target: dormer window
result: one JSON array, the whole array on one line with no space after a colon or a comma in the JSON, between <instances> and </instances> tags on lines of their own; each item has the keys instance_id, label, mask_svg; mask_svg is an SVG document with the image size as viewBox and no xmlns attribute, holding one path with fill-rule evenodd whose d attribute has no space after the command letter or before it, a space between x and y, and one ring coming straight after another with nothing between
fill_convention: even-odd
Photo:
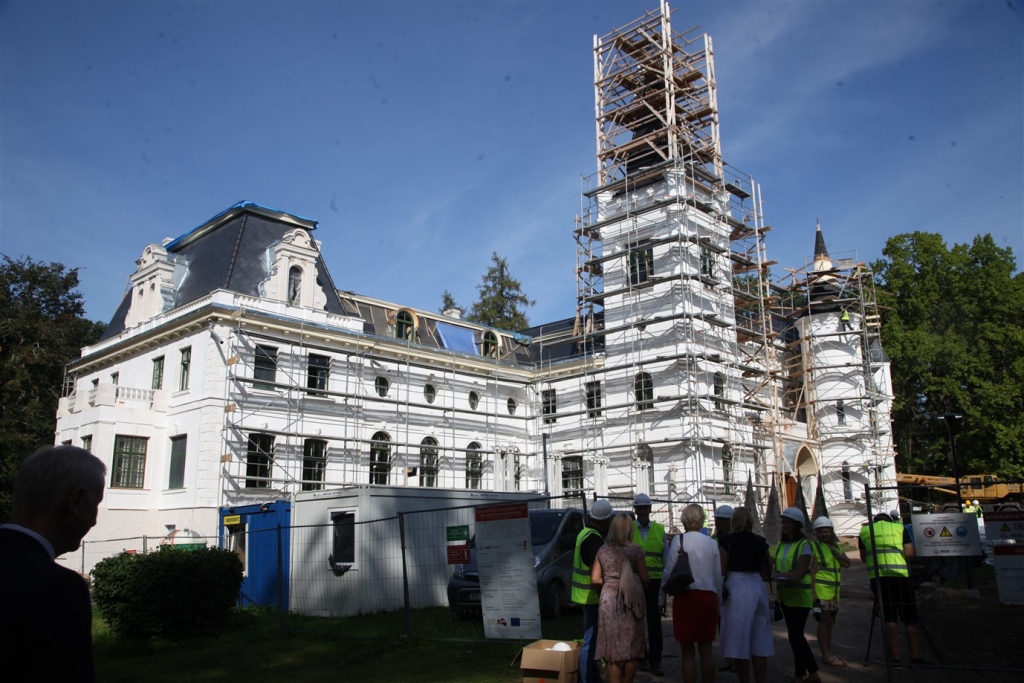
<instances>
[{"instance_id":1,"label":"dormer window","mask_svg":"<svg viewBox=\"0 0 1024 683\"><path fill-rule=\"evenodd\" d=\"M395 323L395 337L401 340L412 341L414 337L415 327L415 318L411 312L406 310L401 310L396 314Z\"/></svg>"},{"instance_id":2,"label":"dormer window","mask_svg":"<svg viewBox=\"0 0 1024 683\"><path fill-rule=\"evenodd\" d=\"M296 306L301 304L302 273L302 269L296 266L294 266L289 269L288 282L287 301L288 305Z\"/></svg>"},{"instance_id":3,"label":"dormer window","mask_svg":"<svg viewBox=\"0 0 1024 683\"><path fill-rule=\"evenodd\" d=\"M482 351L481 355L484 357L497 358L498 354L498 339L495 333L488 331L483 333L482 340Z\"/></svg>"}]
</instances>

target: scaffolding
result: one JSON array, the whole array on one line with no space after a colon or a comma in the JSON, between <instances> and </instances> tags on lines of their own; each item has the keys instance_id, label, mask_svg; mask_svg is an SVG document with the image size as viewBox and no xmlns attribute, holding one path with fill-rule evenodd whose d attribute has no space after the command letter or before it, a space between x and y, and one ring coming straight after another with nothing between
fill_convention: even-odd
<instances>
[{"instance_id":1,"label":"scaffolding","mask_svg":"<svg viewBox=\"0 0 1024 683\"><path fill-rule=\"evenodd\" d=\"M693 30L674 32L667 2L658 9L594 41L597 172L585 180L575 234L577 249L577 306L574 333L581 340L601 336L617 366L591 366L593 375L615 383L629 395L634 380L653 366L667 378L678 378L678 392L667 391L653 399L679 426L672 439L658 439L673 471L665 491L634 480L634 490L646 490L652 495L675 497L674 480L697 482L689 497L731 495L745 483L737 466L745 466L760 484L766 476L764 451L775 449L773 434L762 427L777 422L778 407L770 374L777 371L770 323L767 255L758 188L752 178L723 163L720 146L713 50L710 37ZM655 466L647 436L650 411L626 408L617 421L629 434L628 442L610 440L604 428L587 439L590 451L606 453L612 467L630 462L643 477L644 468ZM649 328L661 330L663 339L654 338Z\"/></svg>"},{"instance_id":2,"label":"scaffolding","mask_svg":"<svg viewBox=\"0 0 1024 683\"><path fill-rule=\"evenodd\" d=\"M888 362L881 345L880 320L872 271L855 257L831 259L826 252L802 268L792 270L776 285L772 311L801 332L800 336L783 341L780 345L785 356L785 407L794 419L806 422L808 436L820 445L819 472L824 481L843 481L843 486L824 486L828 509L854 509L860 504L851 497L851 470L864 476L873 487L894 485L894 452L891 436L890 413L891 390L886 369Z\"/></svg>"}]
</instances>

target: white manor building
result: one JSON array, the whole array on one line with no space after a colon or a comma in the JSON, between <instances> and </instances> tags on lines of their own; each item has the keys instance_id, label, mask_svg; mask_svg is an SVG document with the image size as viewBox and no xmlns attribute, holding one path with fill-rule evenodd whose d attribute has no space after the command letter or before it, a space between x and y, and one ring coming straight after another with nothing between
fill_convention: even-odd
<instances>
[{"instance_id":1,"label":"white manor building","mask_svg":"<svg viewBox=\"0 0 1024 683\"><path fill-rule=\"evenodd\" d=\"M672 32L668 5L595 41L598 167L577 224L576 314L523 331L501 330L336 289L314 235L315 222L250 203L237 204L181 237L145 247L126 295L102 338L68 368L68 394L59 404L56 441L87 447L109 466L108 489L92 539L159 536L176 527L216 537L221 508L292 498L301 491L361 484L631 497L637 491L651 494L662 522L674 524L678 503L742 504L748 477L755 486L762 512L771 486L778 487L784 506L793 501L798 473L809 505L820 477L830 514L841 532L853 532L865 518L864 485L892 482L889 363L881 348L869 272L854 260L830 260L819 228L813 264L770 283L759 186L721 160L711 37Z\"/></svg>"}]
</instances>

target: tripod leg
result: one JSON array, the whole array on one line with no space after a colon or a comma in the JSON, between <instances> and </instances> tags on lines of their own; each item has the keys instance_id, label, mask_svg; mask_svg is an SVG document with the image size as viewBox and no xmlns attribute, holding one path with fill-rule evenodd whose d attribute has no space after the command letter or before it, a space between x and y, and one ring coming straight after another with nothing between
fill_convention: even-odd
<instances>
[{"instance_id":1,"label":"tripod leg","mask_svg":"<svg viewBox=\"0 0 1024 683\"><path fill-rule=\"evenodd\" d=\"M871 619L869 629L867 646L864 658L864 665L868 666L869 664L871 647L872 643L875 621L879 614L879 604L878 606L877 595L873 602ZM884 632L882 635L884 640Z\"/></svg>"}]
</instances>

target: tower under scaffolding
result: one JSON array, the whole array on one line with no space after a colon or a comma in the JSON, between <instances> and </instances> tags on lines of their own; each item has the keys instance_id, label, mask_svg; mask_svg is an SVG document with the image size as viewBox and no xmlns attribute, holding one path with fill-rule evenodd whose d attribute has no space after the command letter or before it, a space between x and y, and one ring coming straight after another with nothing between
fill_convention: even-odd
<instances>
[{"instance_id":1,"label":"tower under scaffolding","mask_svg":"<svg viewBox=\"0 0 1024 683\"><path fill-rule=\"evenodd\" d=\"M574 332L583 341L600 337L602 364L592 363L585 384L607 383L606 394L620 397L617 414L589 430L580 448L618 472L619 489L675 498L709 500L736 495L749 476L764 486L778 447L770 427L779 421L778 395L771 374L779 371L770 316L769 272L759 186L749 176L725 164L721 154L712 40L696 30L674 31L666 1L658 9L594 41L596 173L585 180L575 234L577 249L577 307ZM658 395L644 393L647 384L660 387ZM582 347L594 354L593 343Z\"/></svg>"},{"instance_id":2,"label":"tower under scaffolding","mask_svg":"<svg viewBox=\"0 0 1024 683\"><path fill-rule=\"evenodd\" d=\"M818 444L819 458L817 468L828 509L859 516L867 510L861 495L864 483L882 487L895 484L894 455L891 434L891 385L888 359L881 346L880 321L872 271L856 258L833 258L828 255L820 225L817 230L814 262L790 271L777 285L772 301L774 314L791 332L778 346L784 358L784 409L806 425L807 437ZM888 509L893 501L873 500L874 509Z\"/></svg>"}]
</instances>

